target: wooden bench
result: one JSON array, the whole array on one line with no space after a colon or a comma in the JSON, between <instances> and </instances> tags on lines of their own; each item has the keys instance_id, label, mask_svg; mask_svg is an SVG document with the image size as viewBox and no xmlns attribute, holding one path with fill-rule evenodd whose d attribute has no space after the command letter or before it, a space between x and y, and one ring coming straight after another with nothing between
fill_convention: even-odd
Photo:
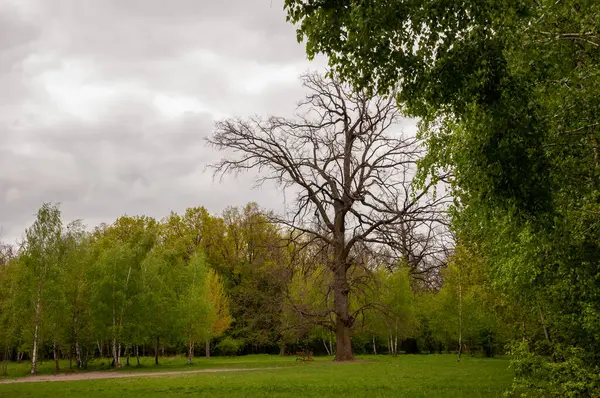
<instances>
[{"instance_id":1,"label":"wooden bench","mask_svg":"<svg viewBox=\"0 0 600 398\"><path fill-rule=\"evenodd\" d=\"M296 361L300 360L303 361L312 361L312 352L308 351L301 351L296 353L297 356Z\"/></svg>"},{"instance_id":2,"label":"wooden bench","mask_svg":"<svg viewBox=\"0 0 600 398\"><path fill-rule=\"evenodd\" d=\"M71 374L78 373L78 370L74 369L70 369L58 370L55 369L53 373L55 376L59 373L66 373Z\"/></svg>"}]
</instances>

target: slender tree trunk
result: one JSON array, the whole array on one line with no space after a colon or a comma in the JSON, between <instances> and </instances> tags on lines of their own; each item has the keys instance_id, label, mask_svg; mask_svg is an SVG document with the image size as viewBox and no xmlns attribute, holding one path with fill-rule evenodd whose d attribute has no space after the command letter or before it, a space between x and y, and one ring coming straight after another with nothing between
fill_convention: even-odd
<instances>
[{"instance_id":1,"label":"slender tree trunk","mask_svg":"<svg viewBox=\"0 0 600 398\"><path fill-rule=\"evenodd\" d=\"M57 374L60 370L59 361L57 354L56 345L56 338L57 337L53 336L53 356L55 363L55 371Z\"/></svg>"},{"instance_id":2,"label":"slender tree trunk","mask_svg":"<svg viewBox=\"0 0 600 398\"><path fill-rule=\"evenodd\" d=\"M125 349L126 355L126 367L129 367L130 365L130 348L128 345Z\"/></svg>"},{"instance_id":3,"label":"slender tree trunk","mask_svg":"<svg viewBox=\"0 0 600 398\"><path fill-rule=\"evenodd\" d=\"M75 342L76 359L76 363L78 368L82 368L82 356L81 349L77 340Z\"/></svg>"},{"instance_id":4,"label":"slender tree trunk","mask_svg":"<svg viewBox=\"0 0 600 398\"><path fill-rule=\"evenodd\" d=\"M334 287L334 302L336 318L336 352L335 361L349 361L354 359L352 351L350 332L351 321L349 311L349 287L347 281L345 263L339 262L336 265Z\"/></svg>"},{"instance_id":5,"label":"slender tree trunk","mask_svg":"<svg viewBox=\"0 0 600 398\"><path fill-rule=\"evenodd\" d=\"M115 367L121 368L121 342L119 342L117 348L117 366Z\"/></svg>"},{"instance_id":6,"label":"slender tree trunk","mask_svg":"<svg viewBox=\"0 0 600 398\"><path fill-rule=\"evenodd\" d=\"M115 367L116 367L116 359L117 355L116 350L116 338L113 337L112 348L112 366Z\"/></svg>"},{"instance_id":7,"label":"slender tree trunk","mask_svg":"<svg viewBox=\"0 0 600 398\"><path fill-rule=\"evenodd\" d=\"M377 354L376 344L375 335L372 336L373 347L373 351L374 355L378 355Z\"/></svg>"},{"instance_id":8,"label":"slender tree trunk","mask_svg":"<svg viewBox=\"0 0 600 398\"><path fill-rule=\"evenodd\" d=\"M540 307L539 311L541 322L542 324L545 337L548 342L552 342L551 341L549 333L542 311Z\"/></svg>"},{"instance_id":9,"label":"slender tree trunk","mask_svg":"<svg viewBox=\"0 0 600 398\"><path fill-rule=\"evenodd\" d=\"M137 365L139 368L140 364L139 349L139 345L136 345L136 353Z\"/></svg>"},{"instance_id":10,"label":"slender tree trunk","mask_svg":"<svg viewBox=\"0 0 600 398\"><path fill-rule=\"evenodd\" d=\"M206 358L210 358L210 339L207 339L205 343L205 354Z\"/></svg>"},{"instance_id":11,"label":"slender tree trunk","mask_svg":"<svg viewBox=\"0 0 600 398\"><path fill-rule=\"evenodd\" d=\"M459 363L461 359L462 347L462 287L459 281L459 334L458 343L459 347L457 356L457 360Z\"/></svg>"},{"instance_id":12,"label":"slender tree trunk","mask_svg":"<svg viewBox=\"0 0 600 398\"><path fill-rule=\"evenodd\" d=\"M155 365L158 365L159 363L159 351L160 337L157 337L156 340L155 358Z\"/></svg>"},{"instance_id":13,"label":"slender tree trunk","mask_svg":"<svg viewBox=\"0 0 600 398\"><path fill-rule=\"evenodd\" d=\"M9 354L9 347L8 342L5 346L4 354L3 356L2 369L0 373L1 376L6 376L7 374L7 366Z\"/></svg>"},{"instance_id":14,"label":"slender tree trunk","mask_svg":"<svg viewBox=\"0 0 600 398\"><path fill-rule=\"evenodd\" d=\"M87 370L87 367L89 359L89 350L87 346L86 345L85 352L85 356L83 356L82 362L82 366L84 370Z\"/></svg>"},{"instance_id":15,"label":"slender tree trunk","mask_svg":"<svg viewBox=\"0 0 600 398\"><path fill-rule=\"evenodd\" d=\"M332 356L333 354L334 356L334 351L332 341L332 334L330 331L329 342L329 350Z\"/></svg>"},{"instance_id":16,"label":"slender tree trunk","mask_svg":"<svg viewBox=\"0 0 600 398\"><path fill-rule=\"evenodd\" d=\"M31 374L34 375L37 373L38 348L39 330L39 326L41 315L41 286L38 290L38 296L36 304L35 319L34 331L33 342L33 347L31 365Z\"/></svg>"},{"instance_id":17,"label":"slender tree trunk","mask_svg":"<svg viewBox=\"0 0 600 398\"><path fill-rule=\"evenodd\" d=\"M396 320L395 330L394 343L394 355L397 356L398 354L398 320Z\"/></svg>"},{"instance_id":18,"label":"slender tree trunk","mask_svg":"<svg viewBox=\"0 0 600 398\"><path fill-rule=\"evenodd\" d=\"M328 356L331 356L331 353L329 347L328 348L327 343L325 339L323 339L323 343L326 350Z\"/></svg>"},{"instance_id":19,"label":"slender tree trunk","mask_svg":"<svg viewBox=\"0 0 600 398\"><path fill-rule=\"evenodd\" d=\"M188 350L187 361L188 365L191 365L193 360L193 358L194 352L193 354L194 343L191 339L188 344Z\"/></svg>"}]
</instances>

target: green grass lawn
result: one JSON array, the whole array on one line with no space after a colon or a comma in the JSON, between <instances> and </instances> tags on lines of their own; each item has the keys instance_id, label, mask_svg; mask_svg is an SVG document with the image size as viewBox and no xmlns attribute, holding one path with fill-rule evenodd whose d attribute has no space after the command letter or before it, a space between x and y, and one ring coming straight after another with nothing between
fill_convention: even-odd
<instances>
[{"instance_id":1,"label":"green grass lawn","mask_svg":"<svg viewBox=\"0 0 600 398\"><path fill-rule=\"evenodd\" d=\"M361 356L357 363L339 364L332 363L330 358L317 358L312 362L296 362L294 357L254 355L234 358L197 359L196 364L189 366L185 365L185 357L166 360L158 367L150 366L151 358L144 359L144 367L117 371L188 370L208 368L278 367L278 369L255 370L244 372L203 373L81 381L0 384L0 397L104 397L143 396L144 398L169 396L246 397L278 396L283 397L374 397L381 396L416 397L499 397L511 382L512 374L508 368L508 360L464 357L460 364L453 355L405 355L394 358L386 356Z\"/></svg>"}]
</instances>

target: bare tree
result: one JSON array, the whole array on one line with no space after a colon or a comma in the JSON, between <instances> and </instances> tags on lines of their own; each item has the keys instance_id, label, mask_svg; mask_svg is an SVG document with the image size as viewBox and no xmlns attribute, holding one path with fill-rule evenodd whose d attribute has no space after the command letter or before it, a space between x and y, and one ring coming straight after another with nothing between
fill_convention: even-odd
<instances>
[{"instance_id":1,"label":"bare tree","mask_svg":"<svg viewBox=\"0 0 600 398\"><path fill-rule=\"evenodd\" d=\"M9 262L16 255L14 246L11 245L0 241L0 268L1 268ZM0 232L0 238L1 236L1 230Z\"/></svg>"},{"instance_id":2,"label":"bare tree","mask_svg":"<svg viewBox=\"0 0 600 398\"><path fill-rule=\"evenodd\" d=\"M229 150L232 154L213 165L216 174L221 175L255 169L262 173L256 182L274 181L285 189L291 186L296 194L294 210L272 220L292 229L296 236L309 237L308 241L318 240L330 248L327 265L333 276L334 307L332 311L335 321L336 345L336 361L353 360L350 330L361 309L351 312L349 298L350 288L348 275L356 265L351 252L361 242L386 243L389 231L407 222L422 222L436 217L437 204L443 200L430 195L430 189L439 181L431 180L424 184L413 183L417 160L422 156L422 148L415 137L405 135L394 128L401 119L393 97L370 97L362 92L355 92L335 78L327 78L314 72L303 76L304 87L308 89L307 97L300 103L294 120L279 117L242 119L234 118L217 122L215 132L208 140L209 144L221 150Z\"/></svg>"}]
</instances>

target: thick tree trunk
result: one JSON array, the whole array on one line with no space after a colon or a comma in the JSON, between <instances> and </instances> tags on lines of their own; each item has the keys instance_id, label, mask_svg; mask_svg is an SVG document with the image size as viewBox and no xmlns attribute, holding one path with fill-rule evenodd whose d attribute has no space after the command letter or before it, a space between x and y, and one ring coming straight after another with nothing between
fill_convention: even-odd
<instances>
[{"instance_id":1,"label":"thick tree trunk","mask_svg":"<svg viewBox=\"0 0 600 398\"><path fill-rule=\"evenodd\" d=\"M349 361L354 359L352 352L350 332L351 321L349 313L349 287L347 281L346 270L344 264L339 264L336 268L334 286L334 300L336 319L336 352L335 361Z\"/></svg>"},{"instance_id":2,"label":"thick tree trunk","mask_svg":"<svg viewBox=\"0 0 600 398\"><path fill-rule=\"evenodd\" d=\"M155 365L158 365L159 363L159 351L160 337L157 337L156 340L155 358Z\"/></svg>"},{"instance_id":3,"label":"thick tree trunk","mask_svg":"<svg viewBox=\"0 0 600 398\"><path fill-rule=\"evenodd\" d=\"M41 315L41 287L38 291L38 296L36 304L35 319L34 331L33 342L33 347L31 365L31 374L34 375L37 373L38 346L39 332L39 326Z\"/></svg>"},{"instance_id":4,"label":"thick tree trunk","mask_svg":"<svg viewBox=\"0 0 600 398\"><path fill-rule=\"evenodd\" d=\"M286 351L286 346L285 342L282 342L280 348L280 354L278 354L282 356L285 355Z\"/></svg>"},{"instance_id":5,"label":"thick tree trunk","mask_svg":"<svg viewBox=\"0 0 600 398\"><path fill-rule=\"evenodd\" d=\"M205 354L206 358L210 358L210 339L207 339L205 343Z\"/></svg>"}]
</instances>

